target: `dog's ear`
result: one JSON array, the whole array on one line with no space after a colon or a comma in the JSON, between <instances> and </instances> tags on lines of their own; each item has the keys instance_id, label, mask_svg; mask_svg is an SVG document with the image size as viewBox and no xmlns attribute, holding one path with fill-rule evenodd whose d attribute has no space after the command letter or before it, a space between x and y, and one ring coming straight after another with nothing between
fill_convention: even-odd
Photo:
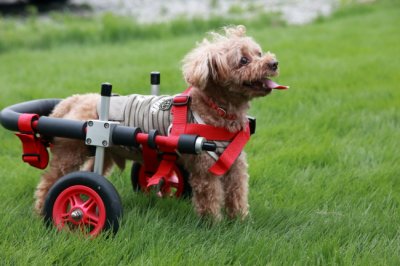
<instances>
[{"instance_id":1,"label":"dog's ear","mask_svg":"<svg viewBox=\"0 0 400 266\"><path fill-rule=\"evenodd\" d=\"M209 54L209 68L211 76L214 81L219 81L216 83L224 83L228 78L228 77L230 70L229 64L228 64L226 51L223 51L222 49L213 52Z\"/></svg>"},{"instance_id":2,"label":"dog's ear","mask_svg":"<svg viewBox=\"0 0 400 266\"><path fill-rule=\"evenodd\" d=\"M200 89L204 89L206 86L210 78L215 81L222 82L225 80L229 73L229 66L227 61L226 52L222 48L224 47L215 46L211 46L209 40L204 40L201 44L186 56L183 60L183 66L182 70L184 78L189 85L194 86Z\"/></svg>"},{"instance_id":3,"label":"dog's ear","mask_svg":"<svg viewBox=\"0 0 400 266\"><path fill-rule=\"evenodd\" d=\"M196 48L186 55L183 61L183 65L182 70L184 78L189 85L194 86L200 89L204 89L207 84L208 79L210 74L209 67L209 54L207 42L206 40Z\"/></svg>"}]
</instances>

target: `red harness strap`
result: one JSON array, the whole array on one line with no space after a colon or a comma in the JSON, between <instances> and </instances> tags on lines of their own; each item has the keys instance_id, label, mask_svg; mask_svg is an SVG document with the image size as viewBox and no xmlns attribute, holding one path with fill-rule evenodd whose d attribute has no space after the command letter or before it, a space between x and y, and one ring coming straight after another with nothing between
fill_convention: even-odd
<instances>
[{"instance_id":1,"label":"red harness strap","mask_svg":"<svg viewBox=\"0 0 400 266\"><path fill-rule=\"evenodd\" d=\"M250 129L248 123L245 130L243 130L233 133L224 128L207 125L189 123L187 122L188 106L190 99L189 92L191 88L189 88L181 94L174 97L172 111L173 117L171 135L190 134L197 134L209 140L220 141L229 141L231 142L224 151L214 165L209 168L209 172L218 176L224 175L231 167L242 151L244 147L250 138Z\"/></svg>"},{"instance_id":2,"label":"red harness strap","mask_svg":"<svg viewBox=\"0 0 400 266\"><path fill-rule=\"evenodd\" d=\"M217 161L209 170L213 174L218 176L223 175L229 170L235 161L241 153L244 147L250 138L250 130L248 124L245 130L239 131L233 140L221 155Z\"/></svg>"},{"instance_id":3,"label":"red harness strap","mask_svg":"<svg viewBox=\"0 0 400 266\"><path fill-rule=\"evenodd\" d=\"M224 128L200 124L188 123L187 119L188 115L188 107L190 100L189 92L191 88L189 88L181 94L174 97L172 111L173 116L171 132L171 136L178 136L182 134L195 134L203 137L208 140L219 141L224 141L231 142L215 163L208 169L210 173L219 176L226 174L240 154L250 137L250 128L248 123L246 129L233 133ZM177 155L172 151L168 151L162 155L161 161L158 163L154 163L155 159L157 156L157 152L147 147L143 148L146 170L150 170L150 172L155 172L148 180L147 187L155 186L163 179L168 183L168 176L170 176L177 159ZM155 165L157 167L156 171L154 169Z\"/></svg>"}]
</instances>

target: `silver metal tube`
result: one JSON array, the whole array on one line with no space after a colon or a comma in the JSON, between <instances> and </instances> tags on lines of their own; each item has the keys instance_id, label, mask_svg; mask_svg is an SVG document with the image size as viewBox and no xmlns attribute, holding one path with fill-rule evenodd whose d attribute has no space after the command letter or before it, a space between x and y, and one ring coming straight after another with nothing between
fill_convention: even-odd
<instances>
[{"instance_id":1,"label":"silver metal tube","mask_svg":"<svg viewBox=\"0 0 400 266\"><path fill-rule=\"evenodd\" d=\"M203 150L202 151L203 143L204 143L206 139L202 137L197 137L196 141L195 142L195 150L196 154L200 154Z\"/></svg>"},{"instance_id":2,"label":"silver metal tube","mask_svg":"<svg viewBox=\"0 0 400 266\"><path fill-rule=\"evenodd\" d=\"M103 83L102 85L101 98L100 107L99 120L102 121L108 121L109 117L109 113L110 99L112 86L108 83ZM105 148L103 147L97 146L96 149L94 167L94 172L100 175L103 175L104 162L105 152Z\"/></svg>"},{"instance_id":3,"label":"silver metal tube","mask_svg":"<svg viewBox=\"0 0 400 266\"><path fill-rule=\"evenodd\" d=\"M110 98L109 96L108 96L101 96L100 110L99 119L99 120L104 121L108 121L109 117Z\"/></svg>"},{"instance_id":4,"label":"silver metal tube","mask_svg":"<svg viewBox=\"0 0 400 266\"><path fill-rule=\"evenodd\" d=\"M158 96L159 94L160 86L158 85L151 85L151 94L155 96Z\"/></svg>"},{"instance_id":5,"label":"silver metal tube","mask_svg":"<svg viewBox=\"0 0 400 266\"><path fill-rule=\"evenodd\" d=\"M101 175L103 175L104 162L105 148L101 147L96 147L95 159L94 166L94 173Z\"/></svg>"}]
</instances>

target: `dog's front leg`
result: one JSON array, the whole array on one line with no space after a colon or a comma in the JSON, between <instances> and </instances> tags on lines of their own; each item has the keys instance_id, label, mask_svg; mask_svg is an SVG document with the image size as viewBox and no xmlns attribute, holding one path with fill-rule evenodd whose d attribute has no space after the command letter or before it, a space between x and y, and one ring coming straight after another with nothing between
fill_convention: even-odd
<instances>
[{"instance_id":1,"label":"dog's front leg","mask_svg":"<svg viewBox=\"0 0 400 266\"><path fill-rule=\"evenodd\" d=\"M223 202L224 197L224 193L222 185L221 177L216 176L208 172L208 168L213 164L213 160L206 155L199 155L197 156L191 156L191 160L186 160L186 166L188 170L189 168L191 173L189 181L192 188L193 194L193 203L197 214L203 217L211 216L215 221L219 221L222 217L221 213L221 209Z\"/></svg>"},{"instance_id":2,"label":"dog's front leg","mask_svg":"<svg viewBox=\"0 0 400 266\"><path fill-rule=\"evenodd\" d=\"M248 178L249 178L247 170L248 166L246 160L246 156L243 151L242 154L238 157L236 161L232 166L228 173L222 178L225 194L225 204L227 215L231 218L239 217L243 220L248 214Z\"/></svg>"},{"instance_id":3,"label":"dog's front leg","mask_svg":"<svg viewBox=\"0 0 400 266\"><path fill-rule=\"evenodd\" d=\"M193 202L197 213L202 217L212 216L216 221L222 220L221 209L224 197L223 193L222 184L220 178L208 173L203 174L205 175L199 176L192 174L191 179L191 184L193 192Z\"/></svg>"}]
</instances>

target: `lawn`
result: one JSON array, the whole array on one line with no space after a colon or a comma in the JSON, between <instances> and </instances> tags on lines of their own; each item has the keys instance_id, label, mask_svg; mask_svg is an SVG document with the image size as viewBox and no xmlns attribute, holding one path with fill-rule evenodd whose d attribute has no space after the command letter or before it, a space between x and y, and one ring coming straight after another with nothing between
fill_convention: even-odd
<instances>
[{"instance_id":1,"label":"lawn","mask_svg":"<svg viewBox=\"0 0 400 266\"><path fill-rule=\"evenodd\" d=\"M33 193L41 172L22 163L20 141L10 132L0 128L0 179L0 264L21 265L77 264L88 265L220 265L224 264L243 265L305 265L335 264L342 265L400 265L400 62L400 4L394 1L382 1L377 3L345 7L330 18L325 18L306 26L289 26L271 22L265 27L258 21L248 22L248 31L264 48L277 53L281 68L280 83L290 85L290 89L253 102L251 114L257 117L257 132L246 147L250 168L250 218L243 222L225 220L211 228L197 218L188 200L156 199L132 192L128 169L123 172L115 171L110 178L121 195L124 209L124 216L120 230L113 238L104 235L92 240L46 228L41 219L33 213ZM12 19L0 18L0 82L2 89L0 108L19 102L41 98L62 98L75 93L98 92L102 82L107 81L114 85L114 91L122 94L150 92L148 72L155 70L162 72L161 91L170 94L179 92L186 88L180 73L180 60L204 35L204 26L217 27L218 22L200 24L192 33L174 34L171 24L162 26L169 30L164 36L155 26L140 38L111 36L100 29L98 20L88 19L83 24L93 35L87 37L81 33L74 35L77 25L57 14L58 27L51 28L43 21L34 19L19 23ZM113 17L113 23L121 23Z\"/></svg>"}]
</instances>

